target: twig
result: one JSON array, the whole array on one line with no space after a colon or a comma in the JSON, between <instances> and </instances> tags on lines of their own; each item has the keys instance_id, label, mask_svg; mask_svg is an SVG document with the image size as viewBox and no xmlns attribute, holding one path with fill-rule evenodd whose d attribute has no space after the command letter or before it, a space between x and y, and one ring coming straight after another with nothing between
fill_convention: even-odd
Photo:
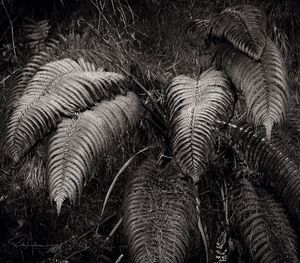
<instances>
[{"instance_id":1,"label":"twig","mask_svg":"<svg viewBox=\"0 0 300 263\"><path fill-rule=\"evenodd\" d=\"M4 0L2 0L2 4L4 8L6 14L10 24L11 31L12 43L14 55L16 55L16 52L14 38L14 29L13 24L7 9L5 5Z\"/></svg>"},{"instance_id":2,"label":"twig","mask_svg":"<svg viewBox=\"0 0 300 263\"><path fill-rule=\"evenodd\" d=\"M20 68L19 68L15 70L10 74L3 79L2 80L0 83L1 86L10 76L14 74L20 70Z\"/></svg>"},{"instance_id":3,"label":"twig","mask_svg":"<svg viewBox=\"0 0 300 263\"><path fill-rule=\"evenodd\" d=\"M202 224L200 210L200 201L198 197L196 197L196 206L198 217L198 226L202 239L202 240L204 244L206 255L206 263L209 263L209 253L208 244L205 233L204 234L204 229ZM195 192L198 193L198 191Z\"/></svg>"},{"instance_id":4,"label":"twig","mask_svg":"<svg viewBox=\"0 0 300 263\"><path fill-rule=\"evenodd\" d=\"M120 263L122 259L124 256L122 253L115 262L116 263Z\"/></svg>"},{"instance_id":5,"label":"twig","mask_svg":"<svg viewBox=\"0 0 300 263\"><path fill-rule=\"evenodd\" d=\"M109 241L119 227L123 221L123 217L121 217L117 223L106 238L105 241L105 242Z\"/></svg>"},{"instance_id":6,"label":"twig","mask_svg":"<svg viewBox=\"0 0 300 263\"><path fill-rule=\"evenodd\" d=\"M123 172L130 164L136 157L136 156L153 147L147 147L134 154L122 167L117 174L114 179L110 186L110 187L106 195L103 206L101 212L100 216L100 220L101 220L109 198L112 191L116 183L120 176Z\"/></svg>"},{"instance_id":7,"label":"twig","mask_svg":"<svg viewBox=\"0 0 300 263\"><path fill-rule=\"evenodd\" d=\"M72 257L83 252L88 250L90 248L84 248L80 250L73 253L63 260L65 260L66 261Z\"/></svg>"}]
</instances>

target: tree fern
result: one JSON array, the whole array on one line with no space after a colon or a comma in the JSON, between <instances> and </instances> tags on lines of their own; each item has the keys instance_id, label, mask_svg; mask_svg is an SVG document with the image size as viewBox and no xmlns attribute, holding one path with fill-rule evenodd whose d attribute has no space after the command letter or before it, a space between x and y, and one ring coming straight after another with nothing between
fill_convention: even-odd
<instances>
[{"instance_id":1,"label":"tree fern","mask_svg":"<svg viewBox=\"0 0 300 263\"><path fill-rule=\"evenodd\" d=\"M234 223L238 228L242 236L245 246L252 258L254 262L279 262L299 262L296 249L298 245L298 239L284 210L279 203L274 200L272 196L261 190L257 191L247 179L241 179L239 183L235 187L232 192L232 197L231 201L234 214Z\"/></svg>"},{"instance_id":2,"label":"tree fern","mask_svg":"<svg viewBox=\"0 0 300 263\"><path fill-rule=\"evenodd\" d=\"M235 138L238 138L237 147L241 156L248 164L252 169L257 171L261 174L259 180L264 184L272 188L273 192L284 202L290 214L297 216L300 220L299 207L300 209L300 181L298 165L286 154L281 142L273 143L269 143L265 137L259 132L255 132L253 128L247 124L238 129L236 129Z\"/></svg>"},{"instance_id":3,"label":"tree fern","mask_svg":"<svg viewBox=\"0 0 300 263\"><path fill-rule=\"evenodd\" d=\"M248 109L248 116L251 122L258 126L261 124L265 126L267 137L270 138L272 128L275 123L282 123L286 111L288 100L288 96L287 73L283 58L280 51L270 39L267 39L267 43L260 61L256 62L251 59L247 56L237 51L230 46L222 44L214 47L216 64L220 68L231 78L236 87L241 89L245 96Z\"/></svg>"},{"instance_id":4,"label":"tree fern","mask_svg":"<svg viewBox=\"0 0 300 263\"><path fill-rule=\"evenodd\" d=\"M99 71L84 71L87 70L94 70L92 64L81 61L77 62L69 59L48 63L42 70L38 72L26 88L25 95L21 97L15 110L8 124L8 147L10 156L17 161L39 140L44 136L59 123L63 114L71 116L76 112L92 107L95 103L105 97L109 97L122 91L127 81L122 75L116 73Z\"/></svg>"},{"instance_id":5,"label":"tree fern","mask_svg":"<svg viewBox=\"0 0 300 263\"><path fill-rule=\"evenodd\" d=\"M164 171L152 160L146 160L129 179L126 186L126 190L123 202L124 225L125 234L129 245L130 252L133 262L162 262L167 263L184 262L185 257L191 244L190 235L191 231L196 224L195 205L195 195L192 184L187 182L172 165L167 166Z\"/></svg>"},{"instance_id":6,"label":"tree fern","mask_svg":"<svg viewBox=\"0 0 300 263\"><path fill-rule=\"evenodd\" d=\"M188 175L192 177L195 182L199 180L199 176L205 171L213 145L216 132L216 119L226 120L234 101L230 89L228 80L225 75L218 71L210 69L200 74L199 81L183 76L175 77L167 90L167 108L169 115L169 122L173 140L173 152L183 171Z\"/></svg>"},{"instance_id":7,"label":"tree fern","mask_svg":"<svg viewBox=\"0 0 300 263\"><path fill-rule=\"evenodd\" d=\"M58 129L51 138L49 147L48 160L48 167L50 194L50 198L56 202L58 214L60 212L63 201L68 198L74 203L77 195L80 195L84 179L91 174L93 166L98 159L116 145L126 131L136 125L141 113L140 103L138 97L130 91L127 96L118 95L114 100L108 101L103 101L95 106L93 110L88 110L80 114L74 118L66 118L58 125Z\"/></svg>"},{"instance_id":8,"label":"tree fern","mask_svg":"<svg viewBox=\"0 0 300 263\"><path fill-rule=\"evenodd\" d=\"M267 22L265 13L260 9L256 7L248 5L242 5L238 6L232 7L227 8L219 15L209 21L208 30L210 37L225 40L232 44L235 48L245 53L251 58L258 60L261 58L266 44L266 32Z\"/></svg>"}]
</instances>

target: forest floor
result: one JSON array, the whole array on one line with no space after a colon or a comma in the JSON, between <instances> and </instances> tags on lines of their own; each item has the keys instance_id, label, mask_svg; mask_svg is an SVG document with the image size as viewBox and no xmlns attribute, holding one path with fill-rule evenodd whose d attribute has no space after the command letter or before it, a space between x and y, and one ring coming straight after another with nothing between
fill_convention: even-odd
<instances>
[{"instance_id":1,"label":"forest floor","mask_svg":"<svg viewBox=\"0 0 300 263\"><path fill-rule=\"evenodd\" d=\"M226 1L178 1L163 1L145 0L138 4L133 1L112 1L116 4L101 10L100 1L65 1L65 7L60 6L60 1L48 1L46 10L39 6L37 1L31 9L18 1L14 5L20 5L10 18L4 20L0 27L7 29L3 36L0 44L2 55L0 66L0 82L2 100L1 109L2 115L5 108L5 101L9 92L9 81L7 77L23 65L29 54L23 44L24 36L21 29L26 20L18 18L18 13L22 17L27 16L37 21L48 19L58 33L75 39L78 35L79 46L92 45L107 45L118 57L124 60L124 66L127 71L139 77L158 103L163 103L164 88L172 77L181 74L198 74L204 62L199 59L201 41L194 35L188 36L187 29L190 22L197 18L207 18L210 14L219 12L229 6L242 3L236 0ZM120 209L126 176L135 170L139 163L146 155L141 156L131 163L115 187L102 219L99 219L105 196L114 177L125 162L137 151L151 145L159 145L162 141L154 136L155 132L147 133L147 138L141 139L149 127L144 123L132 138L122 145L118 145L114 151L102 159L92 176L88 179L79 202L74 205L64 204L61 215L57 216L55 207L49 201L47 186L43 181L35 191L25 182L38 181L35 177L45 178L45 149L38 149L39 155L28 165L12 167L1 152L0 183L0 262L46 262L129 262L128 248L120 230L121 226L117 228L120 217ZM293 38L287 47L289 74L292 78L291 85L296 85L299 79L299 44L300 34L296 35L296 26L290 34ZM192 251L189 263L193 261L193 256L199 260L200 251ZM159 148L151 154L160 154L161 148ZM211 212L216 219L219 212ZM247 3L258 3L262 1L247 1ZM13 29L9 20L14 20ZM67 10L72 4L77 6ZM145 94L140 92L147 101ZM30 172L32 178L27 178ZM7 8L11 2L7 1ZM4 11L4 17L8 18Z\"/></svg>"}]
</instances>

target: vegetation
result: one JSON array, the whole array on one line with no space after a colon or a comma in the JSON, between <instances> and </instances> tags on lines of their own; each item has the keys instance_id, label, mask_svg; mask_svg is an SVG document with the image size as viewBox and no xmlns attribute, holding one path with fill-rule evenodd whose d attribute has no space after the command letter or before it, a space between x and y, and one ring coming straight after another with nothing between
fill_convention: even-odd
<instances>
[{"instance_id":1,"label":"vegetation","mask_svg":"<svg viewBox=\"0 0 300 263\"><path fill-rule=\"evenodd\" d=\"M7 18L11 44L4 46L4 71L10 75L3 80L2 141L1 169L0 218L3 222L0 252L2 262L299 262L299 211L300 205L298 91L297 77L299 53L295 44L297 24L297 3L282 1L238 5L217 2L210 4L182 1L145 1L143 6L133 1L122 1L52 2L45 4L48 11L41 17L37 1L30 10L19 2L2 1L3 10ZM38 19L36 23L32 18L19 22L22 28L16 31L10 13L17 14L20 10ZM285 12L278 11L278 6L284 8ZM56 210L51 205L54 200Z\"/></svg>"}]
</instances>

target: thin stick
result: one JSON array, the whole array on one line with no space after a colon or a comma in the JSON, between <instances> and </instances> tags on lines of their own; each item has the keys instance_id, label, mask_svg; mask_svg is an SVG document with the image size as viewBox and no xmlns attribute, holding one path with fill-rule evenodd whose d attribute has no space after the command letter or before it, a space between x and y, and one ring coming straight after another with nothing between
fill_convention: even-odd
<instances>
[{"instance_id":1,"label":"thin stick","mask_svg":"<svg viewBox=\"0 0 300 263\"><path fill-rule=\"evenodd\" d=\"M196 197L196 206L198 217L198 227L204 244L206 255L206 263L209 263L209 254L208 243L205 235L204 230L201 219L200 208L200 201L198 197ZM198 193L198 191L195 192Z\"/></svg>"},{"instance_id":2,"label":"thin stick","mask_svg":"<svg viewBox=\"0 0 300 263\"><path fill-rule=\"evenodd\" d=\"M122 259L124 256L122 253L115 262L116 263L120 263Z\"/></svg>"},{"instance_id":3,"label":"thin stick","mask_svg":"<svg viewBox=\"0 0 300 263\"><path fill-rule=\"evenodd\" d=\"M105 241L105 242L109 241L119 227L123 221L123 217L121 217L117 223L106 238Z\"/></svg>"},{"instance_id":4,"label":"thin stick","mask_svg":"<svg viewBox=\"0 0 300 263\"><path fill-rule=\"evenodd\" d=\"M130 164L136 157L138 155L151 148L152 147L147 147L134 154L122 167L117 174L114 179L110 186L110 187L106 195L101 212L100 216L100 220L101 220L109 198L114 187L116 183L120 176L123 172Z\"/></svg>"}]
</instances>

